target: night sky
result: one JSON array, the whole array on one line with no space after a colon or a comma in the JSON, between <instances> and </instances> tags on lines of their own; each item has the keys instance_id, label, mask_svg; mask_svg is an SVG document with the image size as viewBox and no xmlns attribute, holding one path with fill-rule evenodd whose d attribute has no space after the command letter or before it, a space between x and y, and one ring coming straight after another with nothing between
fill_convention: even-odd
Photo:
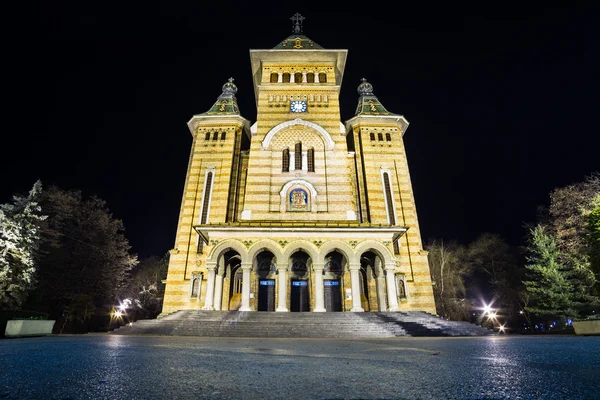
<instances>
[{"instance_id":1,"label":"night sky","mask_svg":"<svg viewBox=\"0 0 600 400\"><path fill-rule=\"evenodd\" d=\"M205 2L56 2L5 5L4 63L0 202L8 202L13 193L26 193L36 180L103 198L115 217L123 220L133 251L141 257L163 254L173 246L192 137L185 123L194 115L207 111L221 93L221 87L229 77L234 77L241 114L254 124L256 115L249 56L249 49L270 49L291 34L291 17L296 11L304 15L304 34L326 49L349 49L341 92L342 122L352 117L358 100L357 87L364 76L374 87L374 93L390 112L404 115L411 124L404 136L423 240L439 238L467 243L483 232L500 233L510 244L523 244L524 223L534 221L537 206L547 205L551 189L578 181L600 169L600 131L597 124L600 106L600 7L570 1L563 8L506 2L453 3L391 2L393 10L381 2L340 2L335 10L323 8L322 2L218 2L208 7Z\"/></svg>"}]
</instances>

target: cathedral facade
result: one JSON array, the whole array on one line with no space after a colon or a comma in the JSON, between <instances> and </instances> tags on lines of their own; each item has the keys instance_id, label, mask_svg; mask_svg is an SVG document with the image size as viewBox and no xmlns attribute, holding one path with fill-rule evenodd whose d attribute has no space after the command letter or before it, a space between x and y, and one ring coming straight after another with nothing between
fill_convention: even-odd
<instances>
[{"instance_id":1,"label":"cathedral facade","mask_svg":"<svg viewBox=\"0 0 600 400\"><path fill-rule=\"evenodd\" d=\"M237 88L231 79L223 85L222 94L207 112L193 116L187 123L193 138L174 248L171 252L162 315L185 309L297 312L370 311L422 311L436 313L427 254L423 249L403 138L409 123L402 115L389 112L374 94L372 85L363 79L358 86L358 103L354 118L341 122L339 96L348 50L323 48L302 33L302 15L293 16L293 34L271 49L250 50L251 66L257 107L257 119L253 124L241 115L236 100Z\"/></svg>"}]
</instances>

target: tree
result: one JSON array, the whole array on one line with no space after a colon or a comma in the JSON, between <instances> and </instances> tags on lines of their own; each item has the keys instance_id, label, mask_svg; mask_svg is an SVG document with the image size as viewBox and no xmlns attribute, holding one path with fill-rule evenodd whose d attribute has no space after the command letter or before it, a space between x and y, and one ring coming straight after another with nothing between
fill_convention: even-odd
<instances>
[{"instance_id":1,"label":"tree","mask_svg":"<svg viewBox=\"0 0 600 400\"><path fill-rule=\"evenodd\" d=\"M122 304L127 307L130 321L134 321L140 319L150 319L155 318L161 313L165 286L162 282L167 277L169 254L168 252L161 258L156 256L152 256L142 259L136 267L132 269L129 275L128 283L122 294L123 299Z\"/></svg>"},{"instance_id":2,"label":"tree","mask_svg":"<svg viewBox=\"0 0 600 400\"><path fill-rule=\"evenodd\" d=\"M465 250L464 247L454 242L446 243L442 240L437 240L433 239L424 247L429 253L429 263L432 279L434 283L433 290L436 303L436 310L439 315L452 320L470 320L471 302L467 299L465 281L471 271L469 265L463 262Z\"/></svg>"},{"instance_id":3,"label":"tree","mask_svg":"<svg viewBox=\"0 0 600 400\"><path fill-rule=\"evenodd\" d=\"M73 331L86 331L94 328L89 325L92 318L102 315L107 315L126 281L128 271L138 263L136 255L130 254L130 245L124 235L124 227L121 220L113 218L104 201L94 196L85 199L79 190L63 190L57 187L49 187L42 197L42 206L49 216L42 226L42 241L39 267L40 277L40 286L36 293L37 307L49 312L53 318L61 320L58 329L65 329Z\"/></svg>"},{"instance_id":4,"label":"tree","mask_svg":"<svg viewBox=\"0 0 600 400\"><path fill-rule=\"evenodd\" d=\"M516 251L500 235L491 233L483 233L467 246L467 261L474 272L481 272L486 276L493 298L492 303L501 310L501 315L506 317L514 326L518 318L521 305L519 300L522 287L521 280L523 271L518 267Z\"/></svg>"},{"instance_id":5,"label":"tree","mask_svg":"<svg viewBox=\"0 0 600 400\"><path fill-rule=\"evenodd\" d=\"M600 303L599 295L600 275L598 270L594 263L596 259L594 242L590 235L595 215L594 211L598 206L600 194L600 174L594 173L581 182L554 189L550 195L550 203L547 218L551 234L556 238L556 243L560 253L559 258L566 271L573 288L573 301L580 314L585 314Z\"/></svg>"},{"instance_id":6,"label":"tree","mask_svg":"<svg viewBox=\"0 0 600 400\"><path fill-rule=\"evenodd\" d=\"M555 239L544 225L539 224L530 228L526 252L527 268L526 278L524 282L526 294L528 298L528 305L525 310L540 318L559 318L563 319L574 314L573 305L573 288L559 260L560 253Z\"/></svg>"},{"instance_id":7,"label":"tree","mask_svg":"<svg viewBox=\"0 0 600 400\"><path fill-rule=\"evenodd\" d=\"M34 184L27 197L19 195L13 196L13 204L0 204L0 308L21 308L29 293L33 289L36 282L36 260L38 253L40 235L39 230L39 224L47 217L41 214L41 208L38 201L42 191L42 183L38 180Z\"/></svg>"},{"instance_id":8,"label":"tree","mask_svg":"<svg viewBox=\"0 0 600 400\"><path fill-rule=\"evenodd\" d=\"M600 295L600 195L597 195L593 203L594 207L590 212L587 218L587 240L590 251L589 250L590 260L590 267L596 278L596 285L595 292L596 296Z\"/></svg>"}]
</instances>

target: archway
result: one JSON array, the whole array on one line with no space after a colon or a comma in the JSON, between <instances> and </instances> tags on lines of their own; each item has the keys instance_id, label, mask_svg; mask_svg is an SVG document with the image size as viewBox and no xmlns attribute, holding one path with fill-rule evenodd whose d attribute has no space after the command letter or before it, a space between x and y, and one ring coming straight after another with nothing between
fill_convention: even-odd
<instances>
[{"instance_id":1,"label":"archway","mask_svg":"<svg viewBox=\"0 0 600 400\"><path fill-rule=\"evenodd\" d=\"M258 288L257 311L275 311L276 291L275 292L276 282L276 259L274 255L271 251L265 249L257 254L256 259L256 271L258 282Z\"/></svg>"},{"instance_id":2,"label":"archway","mask_svg":"<svg viewBox=\"0 0 600 400\"><path fill-rule=\"evenodd\" d=\"M338 312L343 310L342 303L342 297L344 282L343 278L344 270L344 265L346 265L346 260L343 254L336 250L326 254L323 272L324 298L324 306L327 312Z\"/></svg>"},{"instance_id":3,"label":"archway","mask_svg":"<svg viewBox=\"0 0 600 400\"><path fill-rule=\"evenodd\" d=\"M291 283L290 298L290 311L295 312L305 312L310 311L310 269L312 262L310 256L302 250L298 250L291 255L290 260L290 279Z\"/></svg>"},{"instance_id":4,"label":"archway","mask_svg":"<svg viewBox=\"0 0 600 400\"><path fill-rule=\"evenodd\" d=\"M366 311L387 311L387 297L385 287L385 279L383 271L383 259L376 253L370 250L363 253L360 257L360 262L361 266L360 270L361 292L361 306Z\"/></svg>"},{"instance_id":5,"label":"archway","mask_svg":"<svg viewBox=\"0 0 600 400\"><path fill-rule=\"evenodd\" d=\"M243 281L242 276L242 270L239 268L241 264L241 256L234 250L230 249L221 256L217 273L217 278L222 279L222 301L219 302L215 301L215 309L220 310L238 310L241 304L242 286ZM219 289L219 279L217 279L216 292L217 293ZM217 294L216 299L220 296Z\"/></svg>"}]
</instances>

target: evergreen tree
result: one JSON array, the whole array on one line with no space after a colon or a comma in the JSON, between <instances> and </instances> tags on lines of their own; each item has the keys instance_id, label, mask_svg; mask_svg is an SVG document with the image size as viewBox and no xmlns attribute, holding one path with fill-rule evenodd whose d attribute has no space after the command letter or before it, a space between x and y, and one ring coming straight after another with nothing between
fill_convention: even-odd
<instances>
[{"instance_id":1,"label":"evergreen tree","mask_svg":"<svg viewBox=\"0 0 600 400\"><path fill-rule=\"evenodd\" d=\"M137 256L130 253L130 245L124 234L124 227L122 221L113 217L103 200L93 196L85 199L80 191L74 190L67 191L56 187L49 187L42 197L42 207L49 216L42 226L43 241L40 250L39 274L40 284L32 299L32 304L37 308L50 313L51 317L59 321L55 326L57 330L73 332L86 332L91 329L100 329L100 325L104 323L99 317L108 314L126 283L128 271L137 264Z\"/></svg>"},{"instance_id":2,"label":"evergreen tree","mask_svg":"<svg viewBox=\"0 0 600 400\"><path fill-rule=\"evenodd\" d=\"M573 289L559 260L560 253L554 237L548 233L547 228L539 224L529 230L526 259L526 277L524 281L525 289L530 302L525 310L540 318L565 318L574 314L573 308Z\"/></svg>"},{"instance_id":3,"label":"evergreen tree","mask_svg":"<svg viewBox=\"0 0 600 400\"><path fill-rule=\"evenodd\" d=\"M596 296L600 296L600 195L598 195L594 201L595 208L589 213L587 223L587 236L590 258L590 268L596 277L596 283L595 292Z\"/></svg>"},{"instance_id":4,"label":"evergreen tree","mask_svg":"<svg viewBox=\"0 0 600 400\"><path fill-rule=\"evenodd\" d=\"M39 230L39 225L46 217L41 214L41 208L38 201L42 191L41 181L37 180L27 196L13 195L13 204L0 204L0 308L21 308L29 293L33 289L36 282L36 260L38 253L40 235Z\"/></svg>"}]
</instances>

